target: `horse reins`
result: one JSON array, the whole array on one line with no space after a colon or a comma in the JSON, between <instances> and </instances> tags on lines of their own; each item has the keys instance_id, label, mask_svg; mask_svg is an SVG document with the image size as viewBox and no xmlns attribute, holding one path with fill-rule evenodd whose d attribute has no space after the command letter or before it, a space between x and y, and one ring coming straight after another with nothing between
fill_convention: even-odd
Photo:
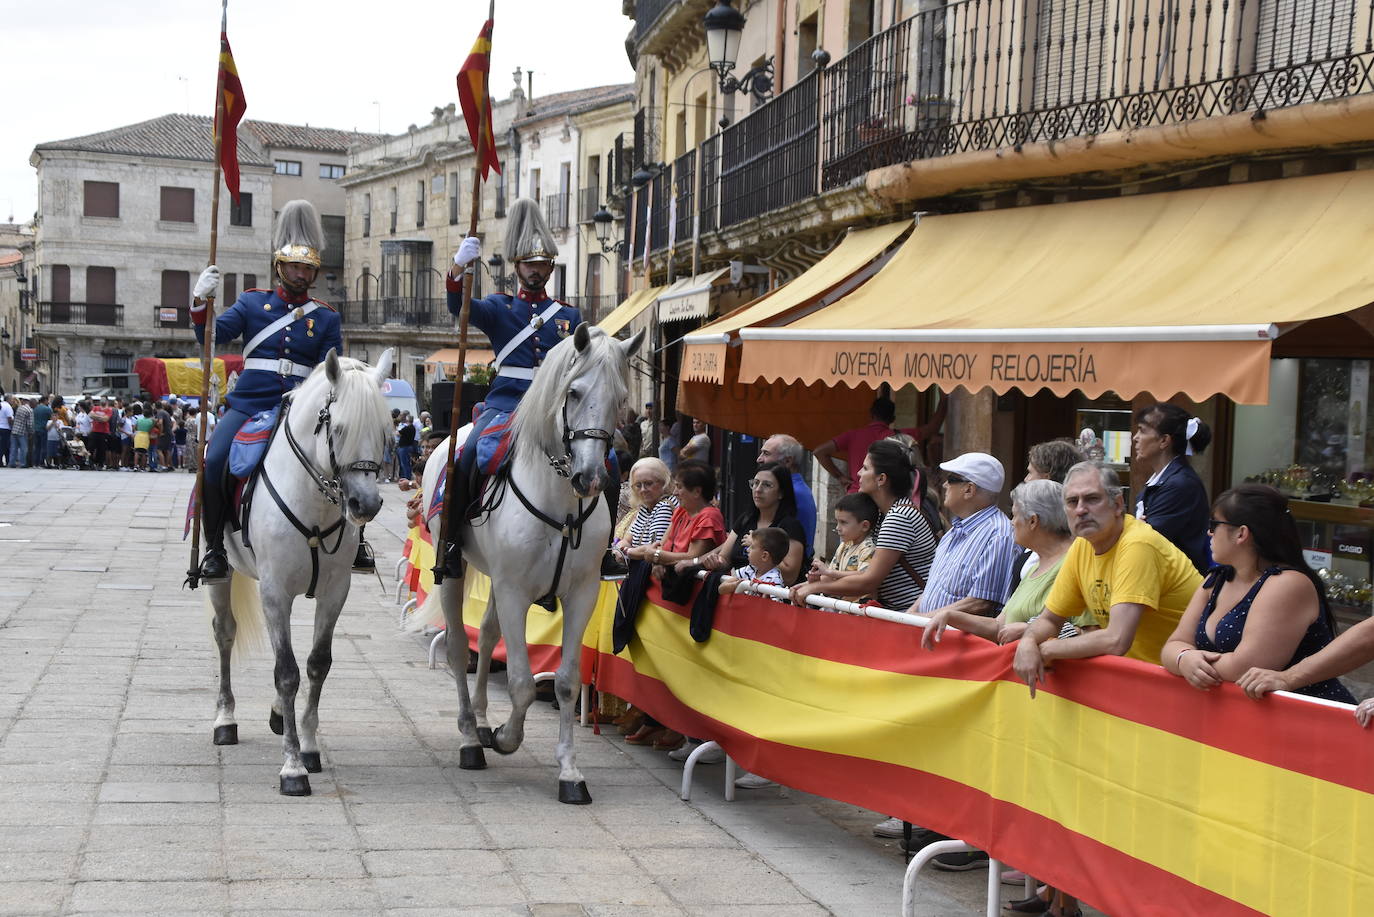
<instances>
[{"instance_id":1,"label":"horse reins","mask_svg":"<svg viewBox=\"0 0 1374 917\"><path fill-rule=\"evenodd\" d=\"M318 525L307 527L291 510L273 484L268 474L265 453L258 473L278 508L297 531L304 536L310 549L311 563L311 579L305 594L306 598L314 598L319 576L319 551L332 556L341 549L347 515L342 505L342 484L340 479L343 471L358 471L375 474L380 472L380 463L364 460L356 461L341 469L337 462L332 433L332 415L330 407L336 400L332 387L325 404L319 411L313 435L318 437L323 428L329 457L331 477L327 478L313 464L293 434L287 419L292 400L291 393L284 398L277 426L285 431L285 438L294 456L310 476L318 491L332 504L340 508L340 518L322 530ZM325 545L325 539L338 533L332 550ZM245 520L244 528L246 545L247 524Z\"/></svg>"}]
</instances>

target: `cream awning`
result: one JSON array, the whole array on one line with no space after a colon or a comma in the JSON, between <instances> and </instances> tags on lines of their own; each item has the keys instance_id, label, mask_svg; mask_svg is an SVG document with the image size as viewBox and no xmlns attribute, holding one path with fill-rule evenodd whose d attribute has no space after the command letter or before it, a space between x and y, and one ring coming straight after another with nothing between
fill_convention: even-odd
<instances>
[{"instance_id":1,"label":"cream awning","mask_svg":"<svg viewBox=\"0 0 1374 917\"><path fill-rule=\"evenodd\" d=\"M1245 404L1266 401L1270 347L1280 325L1342 314L1374 300L1374 171L1350 171L1317 176L1063 204L927 217L875 278L838 301L783 328L744 328L740 379L879 385L1037 391L1044 388L1063 396L1078 388L1092 398L1111 390L1124 398L1146 391L1161 399L1181 392L1198 401L1219 393Z\"/></svg>"},{"instance_id":2,"label":"cream awning","mask_svg":"<svg viewBox=\"0 0 1374 917\"><path fill-rule=\"evenodd\" d=\"M721 268L676 281L669 289L658 296L658 317L660 323L706 317L710 312L710 298L713 286L719 278L729 273L729 268Z\"/></svg>"},{"instance_id":3,"label":"cream awning","mask_svg":"<svg viewBox=\"0 0 1374 917\"><path fill-rule=\"evenodd\" d=\"M642 312L654 303L665 287L661 286L642 289L633 293L599 322L598 326L610 335L615 335L625 327Z\"/></svg>"},{"instance_id":4,"label":"cream awning","mask_svg":"<svg viewBox=\"0 0 1374 917\"><path fill-rule=\"evenodd\" d=\"M446 375L453 375L457 374L458 348L444 348L436 351L424 359L424 367L432 369L441 369ZM464 354L466 366L490 364L496 356L493 351L486 349L470 349Z\"/></svg>"},{"instance_id":5,"label":"cream awning","mask_svg":"<svg viewBox=\"0 0 1374 917\"><path fill-rule=\"evenodd\" d=\"M898 241L913 225L907 220L865 229L851 230L832 251L795 279L684 337L683 375L692 381L723 382L726 350L733 334L743 327L774 325L788 313L805 306L825 305L828 297L844 295L868 276L855 276Z\"/></svg>"}]
</instances>

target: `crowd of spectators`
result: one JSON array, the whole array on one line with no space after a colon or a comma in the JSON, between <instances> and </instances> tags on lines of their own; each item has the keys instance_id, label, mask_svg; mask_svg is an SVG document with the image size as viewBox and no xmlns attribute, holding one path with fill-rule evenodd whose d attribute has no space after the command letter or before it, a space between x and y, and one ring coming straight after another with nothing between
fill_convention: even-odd
<instances>
[{"instance_id":1,"label":"crowd of spectators","mask_svg":"<svg viewBox=\"0 0 1374 917\"><path fill-rule=\"evenodd\" d=\"M1305 563L1287 498L1269 486L1248 483L1228 490L1209 503L1206 488L1189 461L1210 442L1208 425L1172 404L1152 404L1135 416L1134 462L1150 474L1130 514L1115 470L1086 456L1068 439L1039 443L1029 449L1025 479L1007 493L1004 466L995 456L971 451L923 468L923 454L939 443L939 417L922 429L897 430L892 402L882 397L873 404L868 424L823 443L812 453L821 468L845 483L848 493L833 504L833 525L841 543L830 558L811 556L817 544L816 501L802 473L806 453L795 437L778 433L763 440L747 491L730 504L746 507L728 522L720 512L708 432L698 419L680 449L675 424L663 423L659 449L641 432L638 460L629 471L630 504L618 530L616 548L626 560L650 563L657 578L723 574L719 594L779 583L797 605L816 595L875 603L926 618L922 647L938 653L947 628L1014 648L1013 668L1034 695L1060 660L1119 654L1161 666L1201 691L1231 680L1255 696L1280 688L1353 703L1337 676L1374 659L1374 621L1337 638L1323 582ZM691 742L632 708L615 719L633 743L671 749L681 761ZM1052 889L1041 889L1019 908L1028 913L1076 914L1076 901ZM945 868L966 869L987 863L977 851L936 859ZM874 828L880 836L902 837L902 822L891 818ZM909 846L922 846L941 837L918 828ZM1361 726L1374 719L1373 700L1356 708ZM766 779L746 774L739 786L768 786Z\"/></svg>"},{"instance_id":2,"label":"crowd of spectators","mask_svg":"<svg viewBox=\"0 0 1374 917\"><path fill-rule=\"evenodd\" d=\"M137 400L117 397L88 397L69 403L60 395L27 396L11 394L0 400L0 464L13 468L28 468L163 472L193 468L199 423L197 408L174 398ZM211 430L215 420L207 417Z\"/></svg>"}]
</instances>

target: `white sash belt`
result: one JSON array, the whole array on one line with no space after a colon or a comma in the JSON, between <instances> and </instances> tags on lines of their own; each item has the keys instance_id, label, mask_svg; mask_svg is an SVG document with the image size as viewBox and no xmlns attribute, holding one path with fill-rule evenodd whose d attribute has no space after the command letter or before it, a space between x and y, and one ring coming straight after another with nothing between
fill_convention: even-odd
<instances>
[{"instance_id":1,"label":"white sash belt","mask_svg":"<svg viewBox=\"0 0 1374 917\"><path fill-rule=\"evenodd\" d=\"M500 367L495 375L506 377L525 380L529 381L534 379L536 370L532 368L511 366L513 367Z\"/></svg>"},{"instance_id":2,"label":"white sash belt","mask_svg":"<svg viewBox=\"0 0 1374 917\"><path fill-rule=\"evenodd\" d=\"M313 372L314 366L296 363L286 359L275 360L269 359L251 358L244 361L244 370L257 370L270 372L285 376L307 377Z\"/></svg>"},{"instance_id":3,"label":"white sash belt","mask_svg":"<svg viewBox=\"0 0 1374 917\"><path fill-rule=\"evenodd\" d=\"M319 308L318 304L312 303L299 309L299 317L296 313L298 309L287 306L290 311L270 324L256 335L244 346L242 354L246 357L268 338L284 328L289 324L303 318ZM265 367L254 367L260 369Z\"/></svg>"}]
</instances>

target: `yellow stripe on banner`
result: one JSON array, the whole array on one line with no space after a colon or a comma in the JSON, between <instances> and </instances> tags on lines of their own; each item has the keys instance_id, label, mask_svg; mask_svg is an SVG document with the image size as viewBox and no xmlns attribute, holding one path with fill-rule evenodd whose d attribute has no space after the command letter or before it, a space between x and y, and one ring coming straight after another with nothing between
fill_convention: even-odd
<instances>
[{"instance_id":1,"label":"yellow stripe on banner","mask_svg":"<svg viewBox=\"0 0 1374 917\"><path fill-rule=\"evenodd\" d=\"M532 607L526 618L525 636L527 645L562 646L562 619L561 604L559 613L550 613L541 608ZM463 612L464 624L479 629L487 606L490 594L490 578L469 566L466 577L467 587Z\"/></svg>"},{"instance_id":2,"label":"yellow stripe on banner","mask_svg":"<svg viewBox=\"0 0 1374 917\"><path fill-rule=\"evenodd\" d=\"M1367 912L1374 897L1369 860L1372 839L1358 836L1357 824L1374 824L1374 796L1256 761L1044 693L1032 700L1023 684L905 675L817 659L716 631L704 645L692 641L682 616L647 603L638 618L638 639L623 653L641 674L660 680L701 714L767 741L906 766L953 780L1056 821L1071 830L1261 912L1273 914L1338 914ZM1274 846L1273 837L1287 838L1287 846Z\"/></svg>"}]
</instances>

